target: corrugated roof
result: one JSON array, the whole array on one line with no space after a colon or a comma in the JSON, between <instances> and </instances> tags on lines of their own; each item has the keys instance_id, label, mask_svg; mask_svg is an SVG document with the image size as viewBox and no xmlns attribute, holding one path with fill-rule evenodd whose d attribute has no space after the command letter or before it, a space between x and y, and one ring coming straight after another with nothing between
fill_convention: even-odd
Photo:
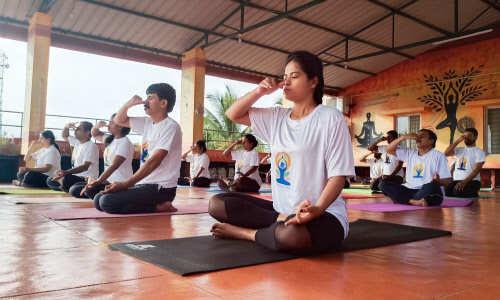
<instances>
[{"instance_id":1,"label":"corrugated roof","mask_svg":"<svg viewBox=\"0 0 500 300\"><path fill-rule=\"evenodd\" d=\"M57 33L116 45L179 56L194 46L205 47L208 62L215 65L256 74L270 74L278 77L283 71L283 64L288 52L300 49L319 54L321 59L331 64L325 67L326 85L344 87L391 66L433 48L432 44L420 45L422 41L445 36L445 32L455 32L455 0L331 0L327 1L299 0L278 1L274 0L231 1L226 0L60 0L53 5L48 13L53 16L53 28ZM500 12L480 0L458 0L459 30L468 25L467 30L482 29L500 21ZM30 17L42 4L42 0L0 0L0 23L7 22L26 27ZM401 9L402 14L396 13L394 20L394 41L396 47L404 46L401 51L391 50L393 39L391 11ZM238 42L238 34L241 24L241 3L245 3L242 42ZM345 37L349 37L348 56L347 69L343 68L345 56ZM207 38L209 45L205 44L204 33L210 33ZM285 3L288 3L289 15L285 14ZM415 47L410 48L406 46L415 43ZM380 22L369 27L375 20Z\"/></svg>"}]
</instances>

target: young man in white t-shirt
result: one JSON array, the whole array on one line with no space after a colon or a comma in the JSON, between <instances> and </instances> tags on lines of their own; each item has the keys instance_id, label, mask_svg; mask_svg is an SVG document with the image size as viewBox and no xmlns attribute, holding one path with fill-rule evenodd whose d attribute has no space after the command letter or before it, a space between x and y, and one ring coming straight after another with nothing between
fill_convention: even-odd
<instances>
[{"instance_id":1,"label":"young man in white t-shirt","mask_svg":"<svg viewBox=\"0 0 500 300\"><path fill-rule=\"evenodd\" d=\"M222 190L236 192L243 192L254 193L258 192L262 183L258 169L259 167L259 153L253 149L258 145L257 139L251 134L246 134L243 138L231 144L223 153L223 155L235 161L235 173L233 181L229 180L221 179L217 183ZM234 151L233 148L237 145L243 145L243 150L238 150Z\"/></svg>"},{"instance_id":2,"label":"young man in white t-shirt","mask_svg":"<svg viewBox=\"0 0 500 300\"><path fill-rule=\"evenodd\" d=\"M103 155L104 165L104 172L94 181L87 183L76 183L83 185L79 195L93 199L97 194L105 189L105 186L117 181L125 181L133 175L132 164L134 149L133 145L127 136L131 129L127 127L122 127L116 124L113 119L116 114L112 114L108 127L110 135L99 130L107 124L101 120L92 130L92 135L96 140L104 143L105 147ZM72 189L77 188L72 186Z\"/></svg>"},{"instance_id":3,"label":"young man in white t-shirt","mask_svg":"<svg viewBox=\"0 0 500 300\"><path fill-rule=\"evenodd\" d=\"M364 155L360 160L360 162L367 163L370 165L370 187L372 191L377 192L375 191L380 191L379 186L380 183L382 178L383 172L384 163L382 160L382 154L378 152L371 152L369 153ZM366 158L372 154L373 154L375 158Z\"/></svg>"},{"instance_id":4,"label":"young man in white t-shirt","mask_svg":"<svg viewBox=\"0 0 500 300\"><path fill-rule=\"evenodd\" d=\"M210 174L209 170L210 160L206 152L207 151L206 144L204 140L198 140L195 144L188 149L182 156L182 160L190 163L190 177L184 178L179 178L178 183L180 185L186 186L201 187L210 187Z\"/></svg>"},{"instance_id":5,"label":"young man in white t-shirt","mask_svg":"<svg viewBox=\"0 0 500 300\"><path fill-rule=\"evenodd\" d=\"M119 126L128 127L132 130L143 135L141 151L141 168L127 180L114 182L106 187L104 191L94 197L94 204L97 209L110 213L119 214L146 213L173 211L177 210L172 204L176 194L177 183L180 173L181 157L182 135L179 124L167 115L173 110L176 99L175 89L166 83L151 84L146 91L147 97L146 101L135 94L118 112L114 120ZM144 109L148 117L128 117L128 110L135 105L144 105Z\"/></svg>"},{"instance_id":6,"label":"young man in white t-shirt","mask_svg":"<svg viewBox=\"0 0 500 300\"><path fill-rule=\"evenodd\" d=\"M387 150L389 154L396 155L398 159L406 163L407 168L406 175L406 183L403 185L388 181L382 181L380 187L384 194L391 198L395 203L425 206L438 206L442 203L443 197L441 186L447 186L451 181L451 174L448 167L448 163L444 154L434 149L437 139L437 137L434 132L428 129L420 129L417 134L413 133L407 134L398 138L388 145ZM416 139L417 149L401 149L397 147L399 143L407 139Z\"/></svg>"},{"instance_id":7,"label":"young man in white t-shirt","mask_svg":"<svg viewBox=\"0 0 500 300\"><path fill-rule=\"evenodd\" d=\"M402 168L403 162L397 159L397 157L386 152L387 145L378 146L378 144L386 140L388 145L393 141L398 138L398 134L396 130L391 130L386 133L386 136L379 139L373 143L368 147L368 150L374 152L378 152L382 154L382 159L384 163L383 172L380 180L390 181L395 183L402 184L403 180L404 173Z\"/></svg>"},{"instance_id":8,"label":"young man in white t-shirt","mask_svg":"<svg viewBox=\"0 0 500 300\"><path fill-rule=\"evenodd\" d=\"M480 179L480 172L485 162L485 154L483 150L476 146L476 142L478 135L476 128L467 128L462 136L445 150L445 156L456 156L453 173L453 182L446 187L446 196L463 197L477 197L481 186ZM462 141L465 143L466 147L457 147Z\"/></svg>"},{"instance_id":9,"label":"young man in white t-shirt","mask_svg":"<svg viewBox=\"0 0 500 300\"><path fill-rule=\"evenodd\" d=\"M97 145L91 141L91 130L93 126L91 122L83 121L76 127L74 123L70 123L65 126L62 133L63 139L68 142L73 147L72 156L72 168L68 170L60 170L56 173L55 177L47 179L47 185L52 189L59 190L60 188L76 197L80 197L79 193L80 190L71 192L71 187L77 183L86 181L88 177L95 179L99 176L99 151ZM74 137L70 135L69 129L74 129Z\"/></svg>"}]
</instances>

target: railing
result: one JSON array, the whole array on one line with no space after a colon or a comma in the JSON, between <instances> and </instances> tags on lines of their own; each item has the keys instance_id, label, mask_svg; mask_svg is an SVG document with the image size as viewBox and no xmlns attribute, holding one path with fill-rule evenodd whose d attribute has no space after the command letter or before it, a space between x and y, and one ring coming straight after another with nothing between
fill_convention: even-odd
<instances>
[{"instance_id":1,"label":"railing","mask_svg":"<svg viewBox=\"0 0 500 300\"><path fill-rule=\"evenodd\" d=\"M217 149L222 150L228 147L233 142L241 138L245 134L235 131L219 131L211 129L204 129L203 135L208 149ZM62 127L59 127L55 124L65 124L71 122L75 122L75 120L82 120L89 121L95 124L104 119L100 118L95 118L76 116L50 114L46 114L46 129L54 131L56 138L61 137ZM2 122L0 122L0 136L4 136L4 128L16 128L20 131L12 135L9 137L15 137L22 138L23 121L24 113L19 111L0 110L0 114L2 114ZM259 140L259 144L256 148L257 151L262 152L269 152L270 146ZM135 133L130 133L129 136L133 143L140 143L140 135ZM14 114L17 121L10 118L5 118L7 114ZM9 119L8 123L5 123L4 119ZM63 121L60 119L66 119Z\"/></svg>"},{"instance_id":2,"label":"railing","mask_svg":"<svg viewBox=\"0 0 500 300\"><path fill-rule=\"evenodd\" d=\"M225 149L232 143L237 140L243 138L241 137L248 132L243 133L235 131L221 131L210 129L205 128L203 132L204 139L206 143L208 149L214 149L221 150ZM259 152L270 152L270 145L262 142L260 139L258 139L259 145L254 149Z\"/></svg>"},{"instance_id":3,"label":"railing","mask_svg":"<svg viewBox=\"0 0 500 300\"><path fill-rule=\"evenodd\" d=\"M75 122L75 120L86 121L92 122L95 126L99 121L108 121L102 118L94 118L77 116L73 116L52 114L46 114L46 121L47 127L45 129L55 131L54 134L56 137L56 139L62 135L57 132L62 132L63 128L54 124L66 124L71 122ZM15 137L22 138L23 122L24 113L18 111L0 110L0 112L2 115L2 121L0 124L0 136L4 136L4 127L9 128L18 128L19 130L18 134L15 134L10 137ZM18 123L20 125L10 124L15 122L4 123L5 114L13 114L17 115ZM140 142L140 135L135 133L130 133L129 135L131 138L132 142ZM65 118L64 122L60 120Z\"/></svg>"}]
</instances>

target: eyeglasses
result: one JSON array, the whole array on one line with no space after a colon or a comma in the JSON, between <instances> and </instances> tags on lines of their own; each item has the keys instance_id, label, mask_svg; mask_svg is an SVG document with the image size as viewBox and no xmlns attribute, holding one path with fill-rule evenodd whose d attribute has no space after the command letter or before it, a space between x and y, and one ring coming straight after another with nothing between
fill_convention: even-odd
<instances>
[{"instance_id":1,"label":"eyeglasses","mask_svg":"<svg viewBox=\"0 0 500 300\"><path fill-rule=\"evenodd\" d=\"M299 72L292 72L288 74L283 74L282 77L285 82L288 79L295 79L299 77L301 73Z\"/></svg>"}]
</instances>

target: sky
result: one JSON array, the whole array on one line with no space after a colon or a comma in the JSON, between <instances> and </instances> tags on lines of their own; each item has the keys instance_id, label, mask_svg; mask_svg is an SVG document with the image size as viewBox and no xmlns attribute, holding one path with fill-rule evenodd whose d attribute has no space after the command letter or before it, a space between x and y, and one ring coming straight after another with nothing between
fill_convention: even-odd
<instances>
[{"instance_id":1,"label":"sky","mask_svg":"<svg viewBox=\"0 0 500 300\"><path fill-rule=\"evenodd\" d=\"M180 70L80 52L51 47L48 78L46 114L51 114L107 119L135 94L144 97L147 86L152 83L167 82L175 88L177 93L176 105L170 116L179 122L180 116L179 108L181 85L181 74ZM27 44L23 42L0 38L0 52L4 52L8 58L9 68L5 70L4 77L3 101L1 110L17 111L24 112ZM205 77L205 95L218 92L224 93L226 83L235 91L236 95L241 96L255 88L254 84L209 76ZM261 107L271 107L282 95L283 91L279 90L272 94L262 97L255 105ZM66 122L78 120L71 118L59 118L47 116L46 121L46 128L62 128ZM2 113L2 123L20 125L20 115L12 113ZM21 135L19 129L2 127L2 133L10 137ZM145 115L141 106L130 109L130 114L139 116ZM205 101L206 108L210 109L210 105ZM53 131L57 136L60 131Z\"/></svg>"}]
</instances>

